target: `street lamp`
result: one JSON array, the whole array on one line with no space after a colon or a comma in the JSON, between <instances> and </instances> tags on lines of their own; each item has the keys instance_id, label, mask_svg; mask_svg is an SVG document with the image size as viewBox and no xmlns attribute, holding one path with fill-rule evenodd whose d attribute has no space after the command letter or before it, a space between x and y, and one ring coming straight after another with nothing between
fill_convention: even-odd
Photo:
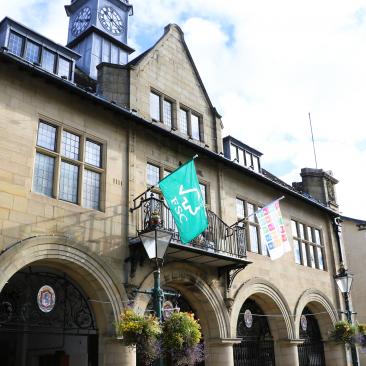
<instances>
[{"instance_id":1,"label":"street lamp","mask_svg":"<svg viewBox=\"0 0 366 366\"><path fill-rule=\"evenodd\" d=\"M169 244L172 237L172 232L165 231L155 227L151 230L140 233L140 238L147 254L150 260L155 261L156 265L156 268L154 272L154 287L152 290L152 294L154 309L159 320L162 321L162 305L164 297L164 293L160 286L160 268L163 264L163 260L164 256Z\"/></svg>"},{"instance_id":2,"label":"street lamp","mask_svg":"<svg viewBox=\"0 0 366 366\"><path fill-rule=\"evenodd\" d=\"M346 311L346 317L348 322L352 325L352 312L350 308L349 297L353 279L353 275L349 273L347 269L345 269L342 262L338 274L334 276L336 283L344 298ZM358 358L356 349L354 344L351 344L351 350L352 362L353 366L358 366Z\"/></svg>"},{"instance_id":3,"label":"street lamp","mask_svg":"<svg viewBox=\"0 0 366 366\"><path fill-rule=\"evenodd\" d=\"M163 320L162 310L165 292L163 290L160 286L160 269L163 265L164 256L172 237L173 233L159 228L160 218L156 220L156 225L152 225L146 230L140 233L140 239L150 260L154 261L156 265L156 269L154 271L154 288L150 291L144 291L152 295L154 311L160 322ZM157 366L163 366L164 364L163 359L161 358L154 363Z\"/></svg>"}]
</instances>

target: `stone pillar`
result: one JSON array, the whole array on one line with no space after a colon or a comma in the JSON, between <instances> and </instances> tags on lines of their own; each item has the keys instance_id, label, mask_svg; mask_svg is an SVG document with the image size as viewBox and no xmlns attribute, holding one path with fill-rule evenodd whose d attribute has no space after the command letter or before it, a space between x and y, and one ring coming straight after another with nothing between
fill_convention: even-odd
<instances>
[{"instance_id":1,"label":"stone pillar","mask_svg":"<svg viewBox=\"0 0 366 366\"><path fill-rule=\"evenodd\" d=\"M112 338L106 339L103 345L103 348L100 353L100 361L101 366L136 366L136 350L130 347L126 347L116 340Z\"/></svg>"},{"instance_id":2,"label":"stone pillar","mask_svg":"<svg viewBox=\"0 0 366 366\"><path fill-rule=\"evenodd\" d=\"M233 345L241 342L241 340L236 338L232 339L224 338L226 339L210 339L206 341L207 353L208 356L205 362L205 366L234 366Z\"/></svg>"},{"instance_id":3,"label":"stone pillar","mask_svg":"<svg viewBox=\"0 0 366 366\"><path fill-rule=\"evenodd\" d=\"M283 366L299 366L298 351L298 345L302 344L304 340L279 340L275 342L275 356L276 364Z\"/></svg>"},{"instance_id":4,"label":"stone pillar","mask_svg":"<svg viewBox=\"0 0 366 366\"><path fill-rule=\"evenodd\" d=\"M324 348L325 358L326 365L339 366L352 366L352 364L350 352L347 353L350 354L346 356L346 347L342 344L329 341L326 341L322 344L324 344Z\"/></svg>"}]
</instances>

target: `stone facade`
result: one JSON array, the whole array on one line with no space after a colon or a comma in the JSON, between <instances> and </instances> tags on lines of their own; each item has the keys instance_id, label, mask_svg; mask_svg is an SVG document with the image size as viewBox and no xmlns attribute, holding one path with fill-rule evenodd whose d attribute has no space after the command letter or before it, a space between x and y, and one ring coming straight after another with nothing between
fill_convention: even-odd
<instances>
[{"instance_id":1,"label":"stone facade","mask_svg":"<svg viewBox=\"0 0 366 366\"><path fill-rule=\"evenodd\" d=\"M1 159L0 174L0 290L20 270L34 265L65 273L82 288L88 299L96 320L99 337L99 366L136 365L135 353L115 342L113 324L123 308L131 303L138 312L144 312L150 299L144 294L132 295L129 289L149 290L153 285L153 266L145 262L137 267L133 277L131 271L129 238L136 236L136 223L130 209L134 201L147 187L146 171L148 162L171 171L197 153L196 166L200 182L206 185L207 207L229 225L237 221L236 204L237 198L261 207L283 195L281 207L289 240L294 249L292 219L322 232L324 270L295 263L293 251L274 262L266 255L248 251L247 259L252 263L237 273L223 274L215 267L178 260L168 256L162 271L162 285L179 291L196 312L201 324L208 355L206 366L234 365L233 345L238 344L237 327L243 304L249 298L255 300L266 315L274 342L276 365L299 366L298 348L304 341L299 334L301 314L306 306L315 314L325 346L324 351L326 365L346 366L345 349L328 341L328 332L339 317L340 300L333 278L338 266L338 248L332 222L337 212L291 188L222 157L222 124L219 116L209 99L186 47L182 31L176 25L169 25L156 45L136 61L124 66L101 64L98 71L98 95L86 92L65 81L52 78L6 54L0 54L1 95L0 100ZM92 138L102 144L104 161L101 190L101 210L86 209L81 206L35 193L32 189L38 130L40 120ZM173 127L177 116L177 106L183 105L199 115L203 132L201 141L193 141L179 132L151 119L149 96L152 89L173 100Z\"/></svg>"}]
</instances>

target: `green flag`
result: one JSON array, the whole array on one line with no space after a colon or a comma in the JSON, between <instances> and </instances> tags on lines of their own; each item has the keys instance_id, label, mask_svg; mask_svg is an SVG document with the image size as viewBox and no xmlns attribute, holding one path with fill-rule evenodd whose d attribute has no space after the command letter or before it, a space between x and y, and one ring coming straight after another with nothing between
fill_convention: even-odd
<instances>
[{"instance_id":1,"label":"green flag","mask_svg":"<svg viewBox=\"0 0 366 366\"><path fill-rule=\"evenodd\" d=\"M183 165L159 182L159 186L170 209L178 229L182 243L187 243L192 240L204 231L208 225L207 215L198 180L193 159Z\"/></svg>"}]
</instances>

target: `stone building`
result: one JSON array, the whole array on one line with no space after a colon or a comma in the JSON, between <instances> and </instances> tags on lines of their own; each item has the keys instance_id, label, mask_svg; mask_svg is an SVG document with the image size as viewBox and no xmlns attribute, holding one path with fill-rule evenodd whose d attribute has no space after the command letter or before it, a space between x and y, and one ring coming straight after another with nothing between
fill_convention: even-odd
<instances>
[{"instance_id":1,"label":"stone building","mask_svg":"<svg viewBox=\"0 0 366 366\"><path fill-rule=\"evenodd\" d=\"M366 295L365 291L366 271L364 260L366 253L366 221L343 216L341 217L342 223L342 233L344 244L345 255L347 259L346 267L353 276L351 292L352 294L351 311L355 313L354 317L358 323L366 324ZM364 352L360 352L359 355L361 365L366 364L366 356Z\"/></svg>"},{"instance_id":2,"label":"stone building","mask_svg":"<svg viewBox=\"0 0 366 366\"><path fill-rule=\"evenodd\" d=\"M207 356L205 365L259 365L263 366L346 365L345 348L328 341L328 332L339 317L339 309L343 306L333 278L339 265L339 249L333 222L338 215L333 176L321 170L308 169L302 170L302 182L289 186L261 167L261 152L230 136L222 138L223 124L207 93L178 26L170 23L155 45L128 63L127 57L133 50L126 44L127 22L132 7L127 0L75 0L65 8L70 19L68 44L65 48L7 17L0 24L0 69L1 83L0 106L0 230L0 354L3 365L104 365L136 365L136 354L116 341L113 323L127 305L142 313L149 307L150 296L134 292L152 288L154 266L147 261L138 233L148 225L152 210L158 210L166 229L175 232L174 223L155 186L160 179L197 154L196 167L210 222L209 229L188 245L182 245L177 234L173 234L162 270L162 285L181 294L179 307L194 310L201 323ZM268 255L253 211L282 196L281 209L293 251L273 262Z\"/></svg>"}]
</instances>

